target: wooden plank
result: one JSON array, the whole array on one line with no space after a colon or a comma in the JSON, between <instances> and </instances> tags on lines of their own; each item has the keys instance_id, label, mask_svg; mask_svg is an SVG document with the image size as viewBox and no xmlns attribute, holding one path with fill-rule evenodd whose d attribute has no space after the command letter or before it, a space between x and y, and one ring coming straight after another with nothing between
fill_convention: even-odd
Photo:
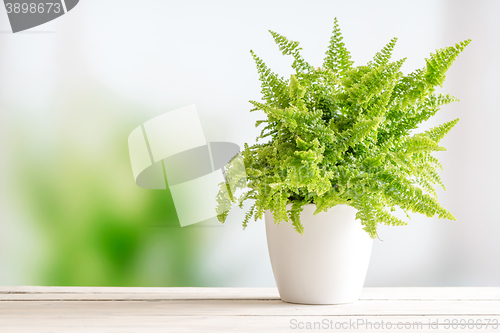
<instances>
[{"instance_id":1,"label":"wooden plank","mask_svg":"<svg viewBox=\"0 0 500 333\"><path fill-rule=\"evenodd\" d=\"M0 287L0 301L17 300L136 300L191 300L202 299L279 300L279 295L276 288L137 288L115 287ZM443 287L428 288L420 287L410 288L364 288L360 300L367 300L476 300L500 300L500 287Z\"/></svg>"},{"instance_id":2,"label":"wooden plank","mask_svg":"<svg viewBox=\"0 0 500 333\"><path fill-rule=\"evenodd\" d=\"M327 306L316 306L284 303L280 301L276 288L150 288L64 287L0 287L0 332L19 333L30 332L102 332L113 333L139 332L143 333L172 332L264 332L341 330L345 332L379 331L383 329L414 331L450 332L458 329L462 332L482 330L500 330L500 288L364 288L361 301L351 304ZM308 329L308 325L322 325L321 329Z\"/></svg>"},{"instance_id":3,"label":"wooden plank","mask_svg":"<svg viewBox=\"0 0 500 333\"><path fill-rule=\"evenodd\" d=\"M500 301L416 301L371 300L342 305L320 305L316 306L286 303L278 300L170 300L166 301L68 301L12 301L0 302L0 313L4 316L15 316L19 314L56 314L60 316L72 316L76 313L81 313L90 316L98 316L104 313L116 316L140 315L147 316L153 315L172 316L309 316L364 316L368 315L381 316L455 315L468 316L500 316Z\"/></svg>"},{"instance_id":4,"label":"wooden plank","mask_svg":"<svg viewBox=\"0 0 500 333\"><path fill-rule=\"evenodd\" d=\"M462 329L461 326L450 326L451 322L456 319L457 323L464 318L451 316L445 318L436 316L426 317L416 316L384 318L372 316L344 318L302 317L284 316L280 317L264 316L259 317L231 316L219 316L215 317L201 316L139 316L132 314L125 317L115 317L105 313L95 317L75 313L75 316L70 317L48 316L26 317L22 320L2 316L1 321L2 332L16 333L59 332L71 333L80 332L132 333L199 332L268 332L301 331L314 332L339 330L345 332L360 332L385 330L432 332L448 332L457 330L461 332L496 331L500 329L497 325L492 325L489 317L473 317L471 322ZM314 328L315 324L317 329L307 329L308 325Z\"/></svg>"},{"instance_id":5,"label":"wooden plank","mask_svg":"<svg viewBox=\"0 0 500 333\"><path fill-rule=\"evenodd\" d=\"M189 287L173 288L100 287L34 287L27 286L23 287L0 287L0 300L81 300L85 299L90 300L154 300L197 299L279 299L279 294L276 288L193 288Z\"/></svg>"},{"instance_id":6,"label":"wooden plank","mask_svg":"<svg viewBox=\"0 0 500 333\"><path fill-rule=\"evenodd\" d=\"M500 300L500 287L391 287L387 288L364 288L361 297L364 300L385 300L383 299L392 300Z\"/></svg>"}]
</instances>

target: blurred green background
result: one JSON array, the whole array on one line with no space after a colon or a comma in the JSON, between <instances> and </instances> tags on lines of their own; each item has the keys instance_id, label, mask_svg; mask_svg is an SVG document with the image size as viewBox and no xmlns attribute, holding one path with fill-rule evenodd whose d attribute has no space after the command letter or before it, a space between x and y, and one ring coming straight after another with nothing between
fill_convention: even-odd
<instances>
[{"instance_id":1,"label":"blurred green background","mask_svg":"<svg viewBox=\"0 0 500 333\"><path fill-rule=\"evenodd\" d=\"M21 201L17 202L19 210L28 213L27 217L37 232L43 253L36 265L34 280L43 285L128 286L195 286L209 283L197 274L196 264L199 259L201 236L200 229L180 227L169 190L146 190L135 185L131 171L127 142L128 135L137 124L131 122L128 115L141 113L125 105L117 104L111 93L93 88L88 89L82 86L78 90L69 91L52 111L64 119L65 110L70 110L71 121L62 121L52 128L50 135L37 136L35 132L28 132L21 123L11 128L16 130L8 135L16 138L13 159L16 163L13 184ZM113 120L106 126L93 122L104 118Z\"/></svg>"}]
</instances>

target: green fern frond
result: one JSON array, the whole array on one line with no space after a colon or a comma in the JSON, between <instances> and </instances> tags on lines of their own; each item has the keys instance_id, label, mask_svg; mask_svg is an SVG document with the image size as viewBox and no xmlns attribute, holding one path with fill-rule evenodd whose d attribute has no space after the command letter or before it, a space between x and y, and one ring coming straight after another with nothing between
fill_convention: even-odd
<instances>
[{"instance_id":1,"label":"green fern frond","mask_svg":"<svg viewBox=\"0 0 500 333\"><path fill-rule=\"evenodd\" d=\"M300 54L301 47L299 47L299 42L289 40L285 37L273 31L269 30L279 48L283 55L292 55L294 59L292 66L296 71L298 73L306 73L312 70L312 66L306 62Z\"/></svg>"},{"instance_id":2,"label":"green fern frond","mask_svg":"<svg viewBox=\"0 0 500 333\"><path fill-rule=\"evenodd\" d=\"M426 135L420 134L407 138L400 147L404 154L413 154L428 151L445 151L446 149L440 146L433 140Z\"/></svg>"},{"instance_id":3,"label":"green fern frond","mask_svg":"<svg viewBox=\"0 0 500 333\"><path fill-rule=\"evenodd\" d=\"M396 43L398 39L396 38L392 38L391 40L380 52L376 53L372 62L370 62L371 65L380 66L386 65L389 61L392 55L392 52Z\"/></svg>"},{"instance_id":4,"label":"green fern frond","mask_svg":"<svg viewBox=\"0 0 500 333\"><path fill-rule=\"evenodd\" d=\"M425 136L426 135L437 143L455 126L458 122L459 118L453 120L440 125L432 128L429 130L424 132Z\"/></svg>"},{"instance_id":5,"label":"green fern frond","mask_svg":"<svg viewBox=\"0 0 500 333\"><path fill-rule=\"evenodd\" d=\"M222 223L226 222L227 217L232 205L234 198L231 192L228 184L224 182L220 187L219 191L216 198L217 204L216 211L218 220Z\"/></svg>"},{"instance_id":6,"label":"green fern frond","mask_svg":"<svg viewBox=\"0 0 500 333\"><path fill-rule=\"evenodd\" d=\"M323 67L330 70L338 77L343 77L346 72L351 69L354 62L351 60L351 56L349 51L347 50L343 41L343 37L339 26L337 18L335 18L334 23L334 27L330 41L329 46L326 52L326 56L323 63Z\"/></svg>"},{"instance_id":7,"label":"green fern frond","mask_svg":"<svg viewBox=\"0 0 500 333\"><path fill-rule=\"evenodd\" d=\"M377 211L377 215L380 222L386 225L395 226L400 226L407 225L407 222L401 220L397 218L383 209L381 209Z\"/></svg>"},{"instance_id":8,"label":"green fern frond","mask_svg":"<svg viewBox=\"0 0 500 333\"><path fill-rule=\"evenodd\" d=\"M295 201L292 205L292 206L289 212L289 217L295 230L300 234L304 234L304 228L300 220L300 214L302 213L305 202L297 201Z\"/></svg>"},{"instance_id":9,"label":"green fern frond","mask_svg":"<svg viewBox=\"0 0 500 333\"><path fill-rule=\"evenodd\" d=\"M243 229L245 229L248 225L249 220L251 219L254 213L255 209L255 204L251 206L247 212L246 211L245 217L243 221Z\"/></svg>"},{"instance_id":10,"label":"green fern frond","mask_svg":"<svg viewBox=\"0 0 500 333\"><path fill-rule=\"evenodd\" d=\"M288 104L288 100L285 93L287 90L287 82L280 78L274 73L269 69L262 59L257 56L253 51L250 51L256 63L260 78L263 98L268 104L277 106L282 107L286 107Z\"/></svg>"},{"instance_id":11,"label":"green fern frond","mask_svg":"<svg viewBox=\"0 0 500 333\"><path fill-rule=\"evenodd\" d=\"M437 86L442 86L445 79L445 75L447 71L451 65L458 56L465 48L471 41L470 39L458 43L454 46L452 46L438 50L427 59L426 60L427 65L426 70L424 77L427 83L432 87Z\"/></svg>"}]
</instances>

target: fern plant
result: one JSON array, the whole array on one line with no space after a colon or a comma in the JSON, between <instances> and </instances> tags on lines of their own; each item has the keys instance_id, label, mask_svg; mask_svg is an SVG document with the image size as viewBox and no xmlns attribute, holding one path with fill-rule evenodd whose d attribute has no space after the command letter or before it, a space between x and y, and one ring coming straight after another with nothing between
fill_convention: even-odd
<instances>
[{"instance_id":1,"label":"fern plant","mask_svg":"<svg viewBox=\"0 0 500 333\"><path fill-rule=\"evenodd\" d=\"M272 72L252 50L262 86L262 102L250 101L254 108L250 111L264 111L266 118L257 122L255 126L264 126L255 145L245 144L244 150L232 160L226 169L226 182L221 185L217 200L218 219L223 223L232 204L237 203L241 208L246 200L254 201L243 222L244 228L250 219L261 219L265 210L270 210L276 223L283 221L291 222L298 233L305 233L299 217L304 205L315 204L317 214L339 204L354 206L365 231L373 238L377 237L377 224L406 225L405 221L399 219L392 214L397 208L410 212L454 220L453 215L438 203L434 185L445 188L437 171L443 168L432 152L446 150L438 143L459 120L452 120L422 133L413 134L412 130L435 114L441 106L458 100L450 95L436 93L435 88L442 85L450 65L471 41L466 40L453 46L437 50L426 59L426 67L404 76L400 69L406 59L391 61L391 54L397 39L392 39L367 65L354 67L335 18L334 28L322 67L313 67L301 56L299 44L275 32L269 31L282 53L293 57L292 66L296 73L285 79ZM239 196L239 189L246 189Z\"/></svg>"}]
</instances>

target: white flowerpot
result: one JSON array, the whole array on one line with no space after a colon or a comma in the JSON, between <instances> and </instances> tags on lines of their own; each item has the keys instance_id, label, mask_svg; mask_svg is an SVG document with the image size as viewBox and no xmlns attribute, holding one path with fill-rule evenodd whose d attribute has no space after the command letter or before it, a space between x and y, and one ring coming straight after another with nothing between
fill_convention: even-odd
<instances>
[{"instance_id":1,"label":"white flowerpot","mask_svg":"<svg viewBox=\"0 0 500 333\"><path fill-rule=\"evenodd\" d=\"M356 209L346 205L337 205L325 212L313 215L316 208L313 204L305 205L300 217L304 228L304 236L297 233L290 222L282 222L276 226L271 211L265 211L265 219L268 247L274 275L281 298L284 302L308 304L340 304L358 301L363 286L370 258L373 241L363 229L360 221L355 219Z\"/></svg>"}]
</instances>

